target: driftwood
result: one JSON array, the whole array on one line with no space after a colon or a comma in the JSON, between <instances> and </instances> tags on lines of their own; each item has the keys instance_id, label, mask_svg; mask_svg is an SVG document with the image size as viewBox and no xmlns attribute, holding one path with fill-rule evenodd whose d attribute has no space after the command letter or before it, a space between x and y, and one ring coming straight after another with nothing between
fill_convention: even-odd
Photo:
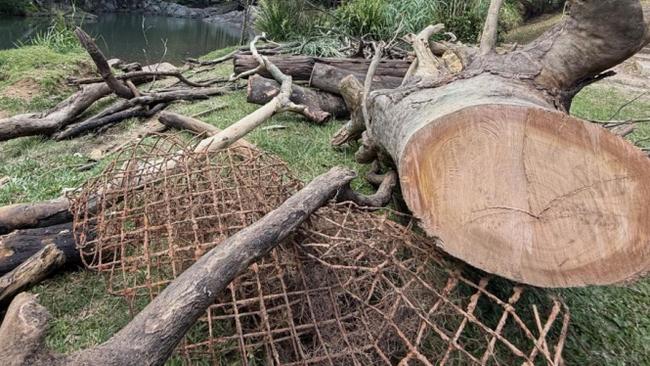
<instances>
[{"instance_id":1,"label":"driftwood","mask_svg":"<svg viewBox=\"0 0 650 366\"><path fill-rule=\"evenodd\" d=\"M189 329L238 274L267 253L286 238L312 214L336 194L339 189L347 185L356 176L351 170L337 167L317 178L279 207L254 224L234 235L206 254L174 281L128 324L104 344L69 355L55 354L48 350L44 341L49 316L46 309L38 304L35 296L27 293L19 294L11 304L0 328L0 357L4 364L12 366L25 365L35 366L82 365L107 366L130 365L163 365Z\"/></svg>"},{"instance_id":2,"label":"driftwood","mask_svg":"<svg viewBox=\"0 0 650 366\"><path fill-rule=\"evenodd\" d=\"M49 244L13 270L0 278L0 304L5 303L18 293L27 287L38 283L48 276L52 272L65 264L65 254L53 244Z\"/></svg>"},{"instance_id":3,"label":"driftwood","mask_svg":"<svg viewBox=\"0 0 650 366\"><path fill-rule=\"evenodd\" d=\"M349 70L340 68L326 64L316 63L314 66L310 79L310 86L321 90L336 94L342 94L339 87L342 80L347 76L352 75L361 82L365 81L366 73L350 72ZM372 90L385 89L392 89L401 85L403 77L400 77L374 74Z\"/></svg>"},{"instance_id":4,"label":"driftwood","mask_svg":"<svg viewBox=\"0 0 650 366\"><path fill-rule=\"evenodd\" d=\"M324 64L342 69L352 74L365 76L370 64L370 60L353 58L324 58L304 56L269 56L269 61L276 65L283 73L292 77L296 80L310 80L314 67L317 63ZM396 77L401 79L405 76L411 62L404 60L383 60L377 69L376 76L381 77ZM259 64L252 55L237 54L234 58L234 70L235 74L240 74L257 68ZM262 70L261 75L265 77L272 77L269 72Z\"/></svg>"},{"instance_id":5,"label":"driftwood","mask_svg":"<svg viewBox=\"0 0 650 366\"><path fill-rule=\"evenodd\" d=\"M42 228L18 230L4 236L0 236L0 275L3 275L13 270L44 248L49 245L54 245L65 255L65 264L70 265L75 265L80 263L80 258L73 235L71 222L63 224Z\"/></svg>"},{"instance_id":6,"label":"driftwood","mask_svg":"<svg viewBox=\"0 0 650 366\"><path fill-rule=\"evenodd\" d=\"M480 51L467 47L470 58L458 57L465 63L460 73L454 74L427 48L414 43L419 66L412 77L401 88L371 92L368 102L369 123L365 132L364 161L379 159L397 167L404 199L427 233L440 237L445 251L479 268L517 281L544 287L556 287L612 284L638 277L649 269L650 205L647 184L650 179L650 162L643 153L621 138L598 126L569 116L565 108L577 91L590 80L636 53L649 42L647 20L639 0L576 1L570 1L565 20L525 47L502 54L494 52L494 24L487 24ZM489 13L498 13L499 0L494 0Z\"/></svg>"},{"instance_id":7,"label":"driftwood","mask_svg":"<svg viewBox=\"0 0 650 366\"><path fill-rule=\"evenodd\" d=\"M337 118L344 118L349 114L344 101L341 97L328 93L309 89L294 85L291 93L290 100L295 103L305 105L311 112L307 115L323 115L324 112ZM248 79L247 100L249 103L260 104L265 104L280 93L280 84L273 80L262 77L258 75L254 75ZM321 124L326 121L317 120L312 122ZM313 112L318 110L318 113Z\"/></svg>"}]
</instances>

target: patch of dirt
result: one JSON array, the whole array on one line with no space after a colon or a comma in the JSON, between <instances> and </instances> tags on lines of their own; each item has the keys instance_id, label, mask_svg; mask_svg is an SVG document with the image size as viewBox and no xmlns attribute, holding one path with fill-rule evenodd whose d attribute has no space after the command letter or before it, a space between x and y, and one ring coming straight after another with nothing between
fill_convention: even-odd
<instances>
[{"instance_id":1,"label":"patch of dirt","mask_svg":"<svg viewBox=\"0 0 650 366\"><path fill-rule=\"evenodd\" d=\"M0 109L0 119L10 117L10 114L9 113L5 111Z\"/></svg>"},{"instance_id":2,"label":"patch of dirt","mask_svg":"<svg viewBox=\"0 0 650 366\"><path fill-rule=\"evenodd\" d=\"M20 80L9 86L4 89L1 94L2 96L15 99L20 99L28 102L30 101L41 92L39 84L33 79L29 78L25 78Z\"/></svg>"}]
</instances>

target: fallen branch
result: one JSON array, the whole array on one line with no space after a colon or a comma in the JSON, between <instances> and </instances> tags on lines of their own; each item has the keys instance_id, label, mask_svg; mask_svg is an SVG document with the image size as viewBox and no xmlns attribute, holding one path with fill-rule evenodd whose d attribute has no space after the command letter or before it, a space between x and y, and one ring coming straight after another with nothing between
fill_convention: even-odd
<instances>
[{"instance_id":1,"label":"fallen branch","mask_svg":"<svg viewBox=\"0 0 650 366\"><path fill-rule=\"evenodd\" d=\"M116 80L129 80L143 78L173 77L182 83L192 87L208 87L223 80L219 79L206 82L196 82L188 79L179 71L147 71L143 70L141 71L137 71L115 76ZM97 83L102 82L103 78L86 78L82 79L71 79L67 82L71 84L80 85Z\"/></svg>"},{"instance_id":2,"label":"fallen branch","mask_svg":"<svg viewBox=\"0 0 650 366\"><path fill-rule=\"evenodd\" d=\"M327 117L315 111L310 111L306 106L293 103L290 98L293 86L292 77L286 75L274 64L270 61L268 57L261 55L256 50L255 43L265 36L261 35L254 38L250 45L251 52L257 61L275 80L281 84L280 93L266 104L252 113L215 135L200 142L195 150L199 152L208 151L217 151L225 148L241 138L279 112L288 111L299 113L304 115L312 113L314 114L310 119L323 119Z\"/></svg>"},{"instance_id":3,"label":"fallen branch","mask_svg":"<svg viewBox=\"0 0 650 366\"><path fill-rule=\"evenodd\" d=\"M213 136L223 131L222 130L214 126L192 117L188 117L177 113L169 112L163 112L159 115L158 119L162 124L170 128L190 131L196 134L201 135ZM230 146L243 146L255 150L258 148L253 144L243 139L239 139Z\"/></svg>"},{"instance_id":4,"label":"fallen branch","mask_svg":"<svg viewBox=\"0 0 650 366\"><path fill-rule=\"evenodd\" d=\"M65 262L65 254L53 244L49 244L12 271L0 277L0 304L5 302L27 287L39 283L51 273L62 266Z\"/></svg>"},{"instance_id":5,"label":"fallen branch","mask_svg":"<svg viewBox=\"0 0 650 366\"><path fill-rule=\"evenodd\" d=\"M260 220L224 241L201 258L177 278L128 324L104 344L69 355L53 354L45 348L44 337L49 316L46 309L38 304L35 296L27 293L19 294L11 304L0 330L0 358L9 365L55 366L66 365L94 365L98 366L135 365L163 365L172 354L177 345L196 321L239 273L261 258L286 238L314 212L325 204L342 187L348 184L355 177L355 173L345 168L337 167L315 179L303 189L291 197L278 208L265 216Z\"/></svg>"},{"instance_id":6,"label":"fallen branch","mask_svg":"<svg viewBox=\"0 0 650 366\"><path fill-rule=\"evenodd\" d=\"M97 67L98 71L105 82L115 94L122 98L129 99L134 97L135 95L131 89L127 85L122 82L117 80L113 74L111 68L102 52L101 52L92 38L80 28L77 27L74 32L81 44L86 50Z\"/></svg>"},{"instance_id":7,"label":"fallen branch","mask_svg":"<svg viewBox=\"0 0 650 366\"><path fill-rule=\"evenodd\" d=\"M65 223L63 224L42 228L18 230L4 236L0 236L0 275L3 275L13 270L48 245L54 245L65 254L65 263L69 265L75 265L80 263L80 257L77 250L72 230L72 223Z\"/></svg>"},{"instance_id":8,"label":"fallen branch","mask_svg":"<svg viewBox=\"0 0 650 366\"><path fill-rule=\"evenodd\" d=\"M139 105L125 110L123 110L104 116L98 118L94 117L82 122L68 126L67 128L52 135L55 140L61 140L76 137L86 132L117 123L130 118L143 117L150 117L167 107L167 103L160 103L151 108L147 108Z\"/></svg>"},{"instance_id":9,"label":"fallen branch","mask_svg":"<svg viewBox=\"0 0 650 366\"><path fill-rule=\"evenodd\" d=\"M306 106L306 112L305 117L318 124L324 123L332 116L339 118L345 117L349 114L344 100L340 97L326 92L318 91L293 85L290 99L292 102ZM248 82L247 99L248 103L265 104L269 102L280 93L280 84L276 81L256 75L249 78ZM311 119L317 117L319 119Z\"/></svg>"}]
</instances>

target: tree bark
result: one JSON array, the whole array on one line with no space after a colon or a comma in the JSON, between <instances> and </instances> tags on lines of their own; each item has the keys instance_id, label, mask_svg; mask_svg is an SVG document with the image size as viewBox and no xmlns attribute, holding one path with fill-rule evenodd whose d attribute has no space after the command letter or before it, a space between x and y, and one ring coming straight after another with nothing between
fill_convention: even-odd
<instances>
[{"instance_id":1,"label":"tree bark","mask_svg":"<svg viewBox=\"0 0 650 366\"><path fill-rule=\"evenodd\" d=\"M57 199L38 203L20 204L0 207L0 235L6 234L14 230L23 229L45 227L64 223L72 221L72 215L70 212L70 202L65 198Z\"/></svg>"},{"instance_id":2,"label":"tree bark","mask_svg":"<svg viewBox=\"0 0 650 366\"><path fill-rule=\"evenodd\" d=\"M647 183L650 179L650 160L640 151L619 137L593 124L568 116L564 107L583 83L631 56L648 42L648 30L639 0L576 1L572 1L565 21L523 49L504 54L489 52L478 56L457 76L441 70L440 75L420 78L398 89L372 92L369 103L368 139L397 166L404 198L427 232L441 238L444 251L481 269L524 283L545 287L563 287L617 283L638 277L650 269L650 253L647 249L650 238L650 192Z\"/></svg>"},{"instance_id":3,"label":"tree bark","mask_svg":"<svg viewBox=\"0 0 650 366\"><path fill-rule=\"evenodd\" d=\"M77 249L72 230L72 224L68 223L44 228L21 230L16 231L10 234L0 237L0 275L3 275L15 269L48 245L54 245L65 255L65 264L72 265L80 264L80 255Z\"/></svg>"},{"instance_id":4,"label":"tree bark","mask_svg":"<svg viewBox=\"0 0 650 366\"><path fill-rule=\"evenodd\" d=\"M325 92L317 91L293 85L290 100L295 103L304 105L309 109L313 111L323 111L337 118L344 118L349 115L345 102L341 97ZM267 103L280 93L280 84L274 80L265 78L258 75L255 75L249 78L248 83L247 102L262 105ZM317 123L321 123L324 121L312 121Z\"/></svg>"},{"instance_id":5,"label":"tree bark","mask_svg":"<svg viewBox=\"0 0 650 366\"><path fill-rule=\"evenodd\" d=\"M310 80L315 64L319 63L339 68L353 74L363 75L364 80L370 64L370 60L355 58L325 58L305 56L269 56L269 60L274 64L285 74L291 76L296 80ZM408 60L383 60L379 66L376 73L377 77L393 77L402 78L405 76L410 64ZM234 71L236 75L257 68L259 64L253 57L245 54L237 54L234 58ZM262 70L261 75L265 77L272 77L268 72Z\"/></svg>"},{"instance_id":6,"label":"tree bark","mask_svg":"<svg viewBox=\"0 0 650 366\"><path fill-rule=\"evenodd\" d=\"M37 303L35 296L23 293L17 296L11 304L0 330L0 357L6 365L54 366L65 365L119 366L126 365L163 365L189 329L236 276L253 263L261 258L286 238L314 212L325 204L340 189L348 184L356 175L348 169L336 167L316 179L276 209L257 222L229 238L206 254L176 279L126 326L106 342L96 347L67 356L53 354L46 349L44 339L48 316L47 311Z\"/></svg>"},{"instance_id":7,"label":"tree bark","mask_svg":"<svg viewBox=\"0 0 650 366\"><path fill-rule=\"evenodd\" d=\"M340 68L326 64L320 63L316 63L310 77L310 86L321 90L340 95L342 94L339 87L342 80L347 76L352 75L362 83L365 81L366 73L352 72L346 69ZM385 89L392 89L401 85L403 77L400 77L374 74L373 79L372 90Z\"/></svg>"},{"instance_id":8,"label":"tree bark","mask_svg":"<svg viewBox=\"0 0 650 366\"><path fill-rule=\"evenodd\" d=\"M51 273L65 264L65 254L53 244L49 244L19 266L10 272L0 277L0 304L4 303L11 299L19 292L32 285L39 283Z\"/></svg>"}]
</instances>

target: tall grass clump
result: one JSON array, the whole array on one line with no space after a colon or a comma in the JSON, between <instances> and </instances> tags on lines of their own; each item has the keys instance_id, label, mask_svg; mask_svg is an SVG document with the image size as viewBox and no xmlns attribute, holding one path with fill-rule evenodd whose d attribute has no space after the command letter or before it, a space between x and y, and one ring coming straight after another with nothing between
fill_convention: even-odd
<instances>
[{"instance_id":1,"label":"tall grass clump","mask_svg":"<svg viewBox=\"0 0 650 366\"><path fill-rule=\"evenodd\" d=\"M447 29L464 42L475 43L481 33L490 2L489 0L343 0L336 6L330 1L320 1L317 5L314 0L260 0L260 10L257 22L258 29L265 32L274 40L311 40L328 36L363 38L367 40L385 40L411 33L416 33L431 24L444 23ZM504 32L520 24L523 18L521 0L507 0L501 11L500 28ZM315 45L324 45L324 42L315 42ZM324 29L329 29L330 33L325 33Z\"/></svg>"},{"instance_id":2,"label":"tall grass clump","mask_svg":"<svg viewBox=\"0 0 650 366\"><path fill-rule=\"evenodd\" d=\"M74 33L75 26L66 20L66 18L60 14L55 16L47 30L47 31L38 33L30 42L30 45L46 47L56 52L64 54L81 50L81 46L78 41Z\"/></svg>"},{"instance_id":3,"label":"tall grass clump","mask_svg":"<svg viewBox=\"0 0 650 366\"><path fill-rule=\"evenodd\" d=\"M317 16L310 17L308 6L303 0L259 0L259 12L257 16L256 25L259 29L267 34L271 39L278 40L285 40L298 38L302 36L307 36L313 33L315 27L318 23Z\"/></svg>"}]
</instances>

